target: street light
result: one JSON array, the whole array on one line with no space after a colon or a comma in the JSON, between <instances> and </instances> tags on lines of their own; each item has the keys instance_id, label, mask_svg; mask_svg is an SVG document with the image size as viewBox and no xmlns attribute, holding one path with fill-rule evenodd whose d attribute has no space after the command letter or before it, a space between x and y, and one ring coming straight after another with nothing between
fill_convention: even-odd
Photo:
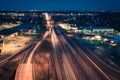
<instances>
[{"instance_id":1,"label":"street light","mask_svg":"<svg viewBox=\"0 0 120 80\"><path fill-rule=\"evenodd\" d=\"M22 35L23 30L21 28L20 33L21 31L20 35Z\"/></svg>"}]
</instances>

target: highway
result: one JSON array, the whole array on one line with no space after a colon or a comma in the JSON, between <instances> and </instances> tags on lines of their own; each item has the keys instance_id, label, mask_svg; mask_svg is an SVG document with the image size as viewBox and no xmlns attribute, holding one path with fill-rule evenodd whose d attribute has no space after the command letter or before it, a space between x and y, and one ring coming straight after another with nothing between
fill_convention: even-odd
<instances>
[{"instance_id":1,"label":"highway","mask_svg":"<svg viewBox=\"0 0 120 80\"><path fill-rule=\"evenodd\" d=\"M51 35L52 37L52 42L54 49L54 57L56 69L58 80L118 80L120 79L119 74L119 72L118 71L113 69L114 68L111 68L106 64L98 57L94 54L88 49L87 50L87 45L85 48L81 48L77 43L77 40L75 40L76 38L74 40L70 38L67 36L67 32L59 27L60 26L53 26ZM75 37L77 37L76 35Z\"/></svg>"},{"instance_id":2,"label":"highway","mask_svg":"<svg viewBox=\"0 0 120 80\"><path fill-rule=\"evenodd\" d=\"M87 79L94 80L119 80L119 76L117 75L120 73L116 71L116 72L112 69L110 68L108 69L107 65L103 63L102 63L100 59L94 55L94 57L91 53L92 56L90 58L87 54L86 56L87 53L86 53L81 49L80 48L75 42L75 39L74 41L70 39L67 37L65 32L59 28L57 27L55 27L55 31L58 38L60 42L63 46L62 47L66 50L66 54L70 57L68 57L70 63L70 61L74 62L71 64L74 65L74 69L71 65L73 71L76 76L77 80L89 80ZM91 58L92 57L94 58ZM75 70L76 69L78 70ZM112 72L114 73L111 73Z\"/></svg>"},{"instance_id":3,"label":"highway","mask_svg":"<svg viewBox=\"0 0 120 80\"><path fill-rule=\"evenodd\" d=\"M33 47L33 44L31 44L27 46L17 53L7 58L0 62L0 67L7 63L8 62L16 59L20 57L21 56L25 55L27 50L29 51L32 50L29 48ZM29 49L30 49L31 50L29 50Z\"/></svg>"},{"instance_id":4,"label":"highway","mask_svg":"<svg viewBox=\"0 0 120 80\"><path fill-rule=\"evenodd\" d=\"M54 52L54 56L55 64L57 72L58 80L76 80L76 78L71 67L66 55L66 53L63 49L53 29L52 36L52 42L54 42L53 45L55 54Z\"/></svg>"},{"instance_id":5,"label":"highway","mask_svg":"<svg viewBox=\"0 0 120 80\"><path fill-rule=\"evenodd\" d=\"M86 62L82 59L81 58L79 55L76 54L78 54L68 43L65 39L61 33L59 40L60 38L61 41L63 46L66 51L67 55L71 56L70 57L69 59L70 59L75 62L71 64L73 65L74 64L73 70L74 69L78 69L73 72L78 71L76 74L78 75L75 77L79 77L77 78L83 80L91 79L92 80L97 78L94 76L97 76L93 73L96 73L91 69L90 71L90 68L88 64L86 64ZM99 78L96 79L101 80Z\"/></svg>"},{"instance_id":6,"label":"highway","mask_svg":"<svg viewBox=\"0 0 120 80\"><path fill-rule=\"evenodd\" d=\"M18 65L24 62L25 63L27 59L27 55L28 56L30 52L33 48L34 45L32 44L29 45L24 48L24 49L17 53L7 58L0 63L0 69L4 71L2 72L0 72L1 73L5 74L4 75L4 77L3 75L1 79L1 80L6 80L13 79L14 79L15 75L14 72L16 72L16 70L18 67ZM4 72L5 68L7 70L6 73ZM9 74L9 76L6 76L8 77L5 76L6 75ZM11 71L9 71L10 68ZM7 78L5 79L5 77ZM13 68L12 69L12 67L13 67Z\"/></svg>"},{"instance_id":7,"label":"highway","mask_svg":"<svg viewBox=\"0 0 120 80\"><path fill-rule=\"evenodd\" d=\"M34 80L33 72L32 65L32 58L35 52L40 45L41 43L41 41L39 41L34 47L31 51L29 49L30 52L27 53L30 54L26 56L23 60L21 64L19 64L19 65L16 72L15 80ZM46 32L43 37L43 39L45 39L49 32Z\"/></svg>"},{"instance_id":8,"label":"highway","mask_svg":"<svg viewBox=\"0 0 120 80\"><path fill-rule=\"evenodd\" d=\"M101 59L96 55L89 49L85 47L83 47L81 48L85 51L83 52L89 53L87 54L96 64L97 65L105 72L103 73L106 73L111 79L112 80L119 80L120 78L119 74L120 76L120 71L117 70L113 68L108 65ZM74 38L74 42L75 40L77 38ZM104 66L104 67L103 68L103 66Z\"/></svg>"},{"instance_id":9,"label":"highway","mask_svg":"<svg viewBox=\"0 0 120 80\"><path fill-rule=\"evenodd\" d=\"M0 65L2 66L8 62L10 61L19 60L19 64L16 70L15 79L16 80L36 80L36 77L34 73L35 73L33 68L33 57L35 53L35 52L44 40L47 40L48 34L50 39L49 39L52 43L54 51L53 55L52 53L53 58L53 62L56 70L57 80L119 80L120 78L119 76L120 72L110 67L91 51L86 47L82 48L77 44L77 40L80 38L75 38L79 36L75 36L74 38L68 38L70 37L66 36L67 34L65 31L58 27L55 27L51 30L53 31L48 31L44 34L43 39L38 42L35 44L34 45L32 44L27 47L20 52L8 58L3 61L2 61ZM49 72L49 70L48 71L48 78L50 77ZM49 66L48 65L48 70L49 68ZM38 50L37 53L39 53ZM56 80L55 77L54 79Z\"/></svg>"},{"instance_id":10,"label":"highway","mask_svg":"<svg viewBox=\"0 0 120 80\"><path fill-rule=\"evenodd\" d=\"M115 69L109 66L102 60L89 49L86 47L88 46L82 47L78 44L80 39L79 36L75 35L74 36L71 32L72 38L69 35L68 37L68 33L64 30L58 26L55 26L51 24L51 21L53 21L49 15L50 14L45 13L44 16L45 14L46 23L48 20L48 24L46 24L46 25L48 29L42 36L44 36L40 39L38 39L36 43L32 43L22 50L16 54L13 55L0 62L0 67L4 66L11 61L16 61L17 63L17 67L16 67L14 75L13 75L15 80L119 80L120 78L120 71L118 71ZM47 44L51 44L53 46L51 46ZM35 41L37 40L33 40L33 42Z\"/></svg>"},{"instance_id":11,"label":"highway","mask_svg":"<svg viewBox=\"0 0 120 80\"><path fill-rule=\"evenodd\" d=\"M89 49L85 47L82 47L82 49L86 52L84 53L88 53L90 54L85 54L90 57L90 59L94 61L96 64L97 65L101 68L104 72L105 73L112 79L110 80L119 80L120 78L119 74L120 76L120 71L117 70L113 68L108 65L96 55ZM78 38L79 37L73 39L73 40L76 44L76 39L80 39ZM80 46L79 45L79 47L80 47ZM104 67L103 68L103 66L104 66Z\"/></svg>"}]
</instances>

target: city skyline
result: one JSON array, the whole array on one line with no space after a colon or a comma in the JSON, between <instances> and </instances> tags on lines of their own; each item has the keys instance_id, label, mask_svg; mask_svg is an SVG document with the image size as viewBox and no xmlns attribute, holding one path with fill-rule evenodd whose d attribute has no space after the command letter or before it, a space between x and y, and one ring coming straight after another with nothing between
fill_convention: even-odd
<instances>
[{"instance_id":1,"label":"city skyline","mask_svg":"<svg viewBox=\"0 0 120 80\"><path fill-rule=\"evenodd\" d=\"M118 10L118 11L120 10L120 6L119 5L120 1L118 0L112 1L114 0L88 0L90 1L84 0L60 0L62 1L53 0L50 1L44 0L45 1L41 0L43 1L37 0L36 1L30 0L31 1L27 0L24 1L22 0L17 1L13 0L3 0L5 1L0 0L1 6L0 5L0 10L29 10L33 9L36 10L34 9L39 10L50 10L48 11L55 10Z\"/></svg>"}]
</instances>

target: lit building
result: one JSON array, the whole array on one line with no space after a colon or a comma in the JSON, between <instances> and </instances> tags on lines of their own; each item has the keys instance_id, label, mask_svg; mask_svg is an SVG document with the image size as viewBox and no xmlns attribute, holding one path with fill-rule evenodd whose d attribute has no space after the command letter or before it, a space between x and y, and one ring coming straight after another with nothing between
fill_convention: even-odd
<instances>
[{"instance_id":1,"label":"lit building","mask_svg":"<svg viewBox=\"0 0 120 80\"><path fill-rule=\"evenodd\" d=\"M77 33L78 31L78 27L74 26L76 27L71 27L72 32L73 32Z\"/></svg>"},{"instance_id":2,"label":"lit building","mask_svg":"<svg viewBox=\"0 0 120 80\"><path fill-rule=\"evenodd\" d=\"M18 35L18 32L15 30L4 29L2 30L1 30L0 34L1 38L8 38L8 39L12 37L14 37Z\"/></svg>"},{"instance_id":3,"label":"lit building","mask_svg":"<svg viewBox=\"0 0 120 80\"><path fill-rule=\"evenodd\" d=\"M114 29L113 28L109 28L105 27L107 28L103 27L79 27L78 30L78 32L87 33L102 34L100 33L112 33L113 34L114 33Z\"/></svg>"},{"instance_id":4,"label":"lit building","mask_svg":"<svg viewBox=\"0 0 120 80\"><path fill-rule=\"evenodd\" d=\"M92 29L92 32L107 32L114 33L114 29L112 28L99 27L97 29L96 27Z\"/></svg>"},{"instance_id":5,"label":"lit building","mask_svg":"<svg viewBox=\"0 0 120 80\"><path fill-rule=\"evenodd\" d=\"M82 33L88 33L88 34L92 32L91 28L89 27L79 27L77 32Z\"/></svg>"},{"instance_id":6,"label":"lit building","mask_svg":"<svg viewBox=\"0 0 120 80\"><path fill-rule=\"evenodd\" d=\"M66 30L70 30L71 28L72 27L68 24L61 24L60 22L59 26Z\"/></svg>"}]
</instances>

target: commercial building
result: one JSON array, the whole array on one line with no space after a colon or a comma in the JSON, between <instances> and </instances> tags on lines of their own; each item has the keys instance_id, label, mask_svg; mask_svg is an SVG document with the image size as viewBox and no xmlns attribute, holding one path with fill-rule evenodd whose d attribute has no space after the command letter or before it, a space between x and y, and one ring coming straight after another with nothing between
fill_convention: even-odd
<instances>
[{"instance_id":1,"label":"commercial building","mask_svg":"<svg viewBox=\"0 0 120 80\"><path fill-rule=\"evenodd\" d=\"M0 50L3 46L4 48L4 42L6 45L7 41L8 43L10 39L11 40L13 38L17 38L17 36L21 34L20 30L21 31L22 30L22 35L27 34L28 34L35 33L35 29L34 28L38 25L32 24L24 24L26 25L21 25L7 29L0 30ZM33 35L34 34L32 34L32 35Z\"/></svg>"},{"instance_id":2,"label":"commercial building","mask_svg":"<svg viewBox=\"0 0 120 80\"><path fill-rule=\"evenodd\" d=\"M92 27L92 32L106 32L113 33L114 31L114 29L112 28L100 27L97 28L97 27L93 28Z\"/></svg>"},{"instance_id":3,"label":"commercial building","mask_svg":"<svg viewBox=\"0 0 120 80\"><path fill-rule=\"evenodd\" d=\"M8 38L17 36L18 35L18 31L14 30L6 29L4 29L0 31L0 35L2 39L3 38L8 37Z\"/></svg>"},{"instance_id":4,"label":"commercial building","mask_svg":"<svg viewBox=\"0 0 120 80\"><path fill-rule=\"evenodd\" d=\"M90 33L97 34L113 34L114 33L114 29L113 28L101 27L79 27L78 30L79 33L85 33L88 34L86 33L90 34L88 33L92 34Z\"/></svg>"}]
</instances>

